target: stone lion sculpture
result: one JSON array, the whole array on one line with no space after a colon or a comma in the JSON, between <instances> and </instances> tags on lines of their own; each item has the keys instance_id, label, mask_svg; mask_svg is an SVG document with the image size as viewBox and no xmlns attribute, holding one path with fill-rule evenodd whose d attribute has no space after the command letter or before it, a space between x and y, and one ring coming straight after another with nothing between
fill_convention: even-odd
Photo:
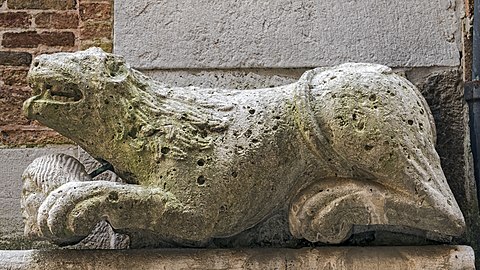
<instances>
[{"instance_id":1,"label":"stone lion sculpture","mask_svg":"<svg viewBox=\"0 0 480 270\"><path fill-rule=\"evenodd\" d=\"M28 118L37 120L71 139L96 158L108 161L125 183L96 180L89 178L81 164L69 157L46 157L30 166L24 174L23 205L27 234L42 237L60 244L76 243L84 238L99 221L107 220L116 231L184 245L201 245L212 239L232 236L256 225L281 209L288 207L288 220L292 236L314 242L339 243L351 236L353 226L376 226L413 228L448 235L461 235L465 226L463 216L448 186L435 149L435 129L431 113L423 97L413 85L384 66L371 64L345 64L330 68L320 68L305 72L297 83L268 89L234 90L172 87L153 80L128 66L122 57L94 48L85 51L38 56L33 62L28 77L34 95L24 103L24 113ZM56 160L60 165L49 165L48 160Z\"/></svg>"}]
</instances>

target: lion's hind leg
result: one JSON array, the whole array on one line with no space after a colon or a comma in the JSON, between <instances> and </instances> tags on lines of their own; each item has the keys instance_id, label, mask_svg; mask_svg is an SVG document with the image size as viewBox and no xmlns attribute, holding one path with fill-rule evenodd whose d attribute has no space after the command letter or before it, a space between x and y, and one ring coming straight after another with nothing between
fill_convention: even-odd
<instances>
[{"instance_id":1,"label":"lion's hind leg","mask_svg":"<svg viewBox=\"0 0 480 270\"><path fill-rule=\"evenodd\" d=\"M351 236L354 225L386 224L387 222L385 215L385 196L386 192L381 186L362 183L364 182L347 179L331 179L324 181L318 182L308 187L299 193L290 208L289 217L289 222L291 233L298 238L304 238L312 242L334 243L340 243L346 240Z\"/></svg>"}]
</instances>

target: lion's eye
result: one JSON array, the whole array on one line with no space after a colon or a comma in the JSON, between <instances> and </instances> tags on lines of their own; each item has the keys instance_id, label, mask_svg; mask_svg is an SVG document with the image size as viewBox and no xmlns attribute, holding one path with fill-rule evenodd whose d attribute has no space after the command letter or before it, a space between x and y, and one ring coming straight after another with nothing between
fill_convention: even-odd
<instances>
[{"instance_id":1,"label":"lion's eye","mask_svg":"<svg viewBox=\"0 0 480 270\"><path fill-rule=\"evenodd\" d=\"M124 63L121 59L117 59L107 58L106 61L106 66L108 70L108 75L111 77L116 77L124 73L125 73L124 67Z\"/></svg>"}]
</instances>

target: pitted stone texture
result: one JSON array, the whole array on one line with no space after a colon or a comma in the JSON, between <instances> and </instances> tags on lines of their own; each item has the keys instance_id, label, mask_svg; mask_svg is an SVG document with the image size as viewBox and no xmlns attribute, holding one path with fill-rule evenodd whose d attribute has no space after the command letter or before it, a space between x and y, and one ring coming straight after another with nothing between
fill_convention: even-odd
<instances>
[{"instance_id":1,"label":"pitted stone texture","mask_svg":"<svg viewBox=\"0 0 480 270\"><path fill-rule=\"evenodd\" d=\"M378 0L350 1L303 0L299 1L278 0L262 1L212 1L208 0L194 1L183 1L165 0L159 1L143 0L137 1L115 0L114 45L115 53L125 55L135 68L148 69L191 68L287 67L306 67L329 66L346 62L373 62L395 67L444 66L459 66L458 36L461 21L456 16L456 1L448 0L421 1L413 0L398 1Z\"/></svg>"},{"instance_id":2,"label":"pitted stone texture","mask_svg":"<svg viewBox=\"0 0 480 270\"><path fill-rule=\"evenodd\" d=\"M25 102L24 111L27 116L51 127L73 140L94 157L110 162L119 176L129 184L109 181L70 181L49 192L35 215L27 218L38 225L38 235L60 244L75 243L88 235L95 224L105 219L117 230L130 235L133 247L145 245L145 241L165 242L191 246L206 246L216 238L227 238L240 233L289 207L288 218L292 235L312 242L339 243L350 237L354 226L408 227L448 235L461 235L464 230L464 219L445 179L435 147L435 129L432 116L424 99L414 86L385 66L370 64L347 64L305 72L296 83L272 88L244 90L173 87L157 82L130 68L121 57L105 53L98 48L80 52L45 55L34 59L29 75L34 96Z\"/></svg>"},{"instance_id":3,"label":"pitted stone texture","mask_svg":"<svg viewBox=\"0 0 480 270\"><path fill-rule=\"evenodd\" d=\"M291 269L348 270L388 269L405 270L474 270L474 252L469 246L423 246L421 247L341 247L290 249L237 249L225 250L205 249L201 250L191 249L173 250L169 249L155 250L101 251L75 251L71 250L49 251L0 251L0 261L1 269L20 270L66 269L77 270L92 269L113 270L142 269L146 270L163 269L174 269L197 270L210 269L214 270L233 269L246 269L257 270L270 269L287 270Z\"/></svg>"}]
</instances>

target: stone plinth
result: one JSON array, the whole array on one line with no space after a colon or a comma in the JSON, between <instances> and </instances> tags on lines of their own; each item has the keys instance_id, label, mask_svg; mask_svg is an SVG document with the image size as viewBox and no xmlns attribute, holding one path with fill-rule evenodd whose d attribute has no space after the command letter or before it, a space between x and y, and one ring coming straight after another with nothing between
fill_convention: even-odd
<instances>
[{"instance_id":1,"label":"stone plinth","mask_svg":"<svg viewBox=\"0 0 480 270\"><path fill-rule=\"evenodd\" d=\"M407 270L424 269L438 270L443 269L474 269L474 254L472 248L465 246L421 246L417 247L333 247L290 249L174 249L138 250L59 250L41 251L37 250L23 251L0 251L0 268L13 270L34 269L101 269L105 270L114 269L370 269L403 269Z\"/></svg>"}]
</instances>

